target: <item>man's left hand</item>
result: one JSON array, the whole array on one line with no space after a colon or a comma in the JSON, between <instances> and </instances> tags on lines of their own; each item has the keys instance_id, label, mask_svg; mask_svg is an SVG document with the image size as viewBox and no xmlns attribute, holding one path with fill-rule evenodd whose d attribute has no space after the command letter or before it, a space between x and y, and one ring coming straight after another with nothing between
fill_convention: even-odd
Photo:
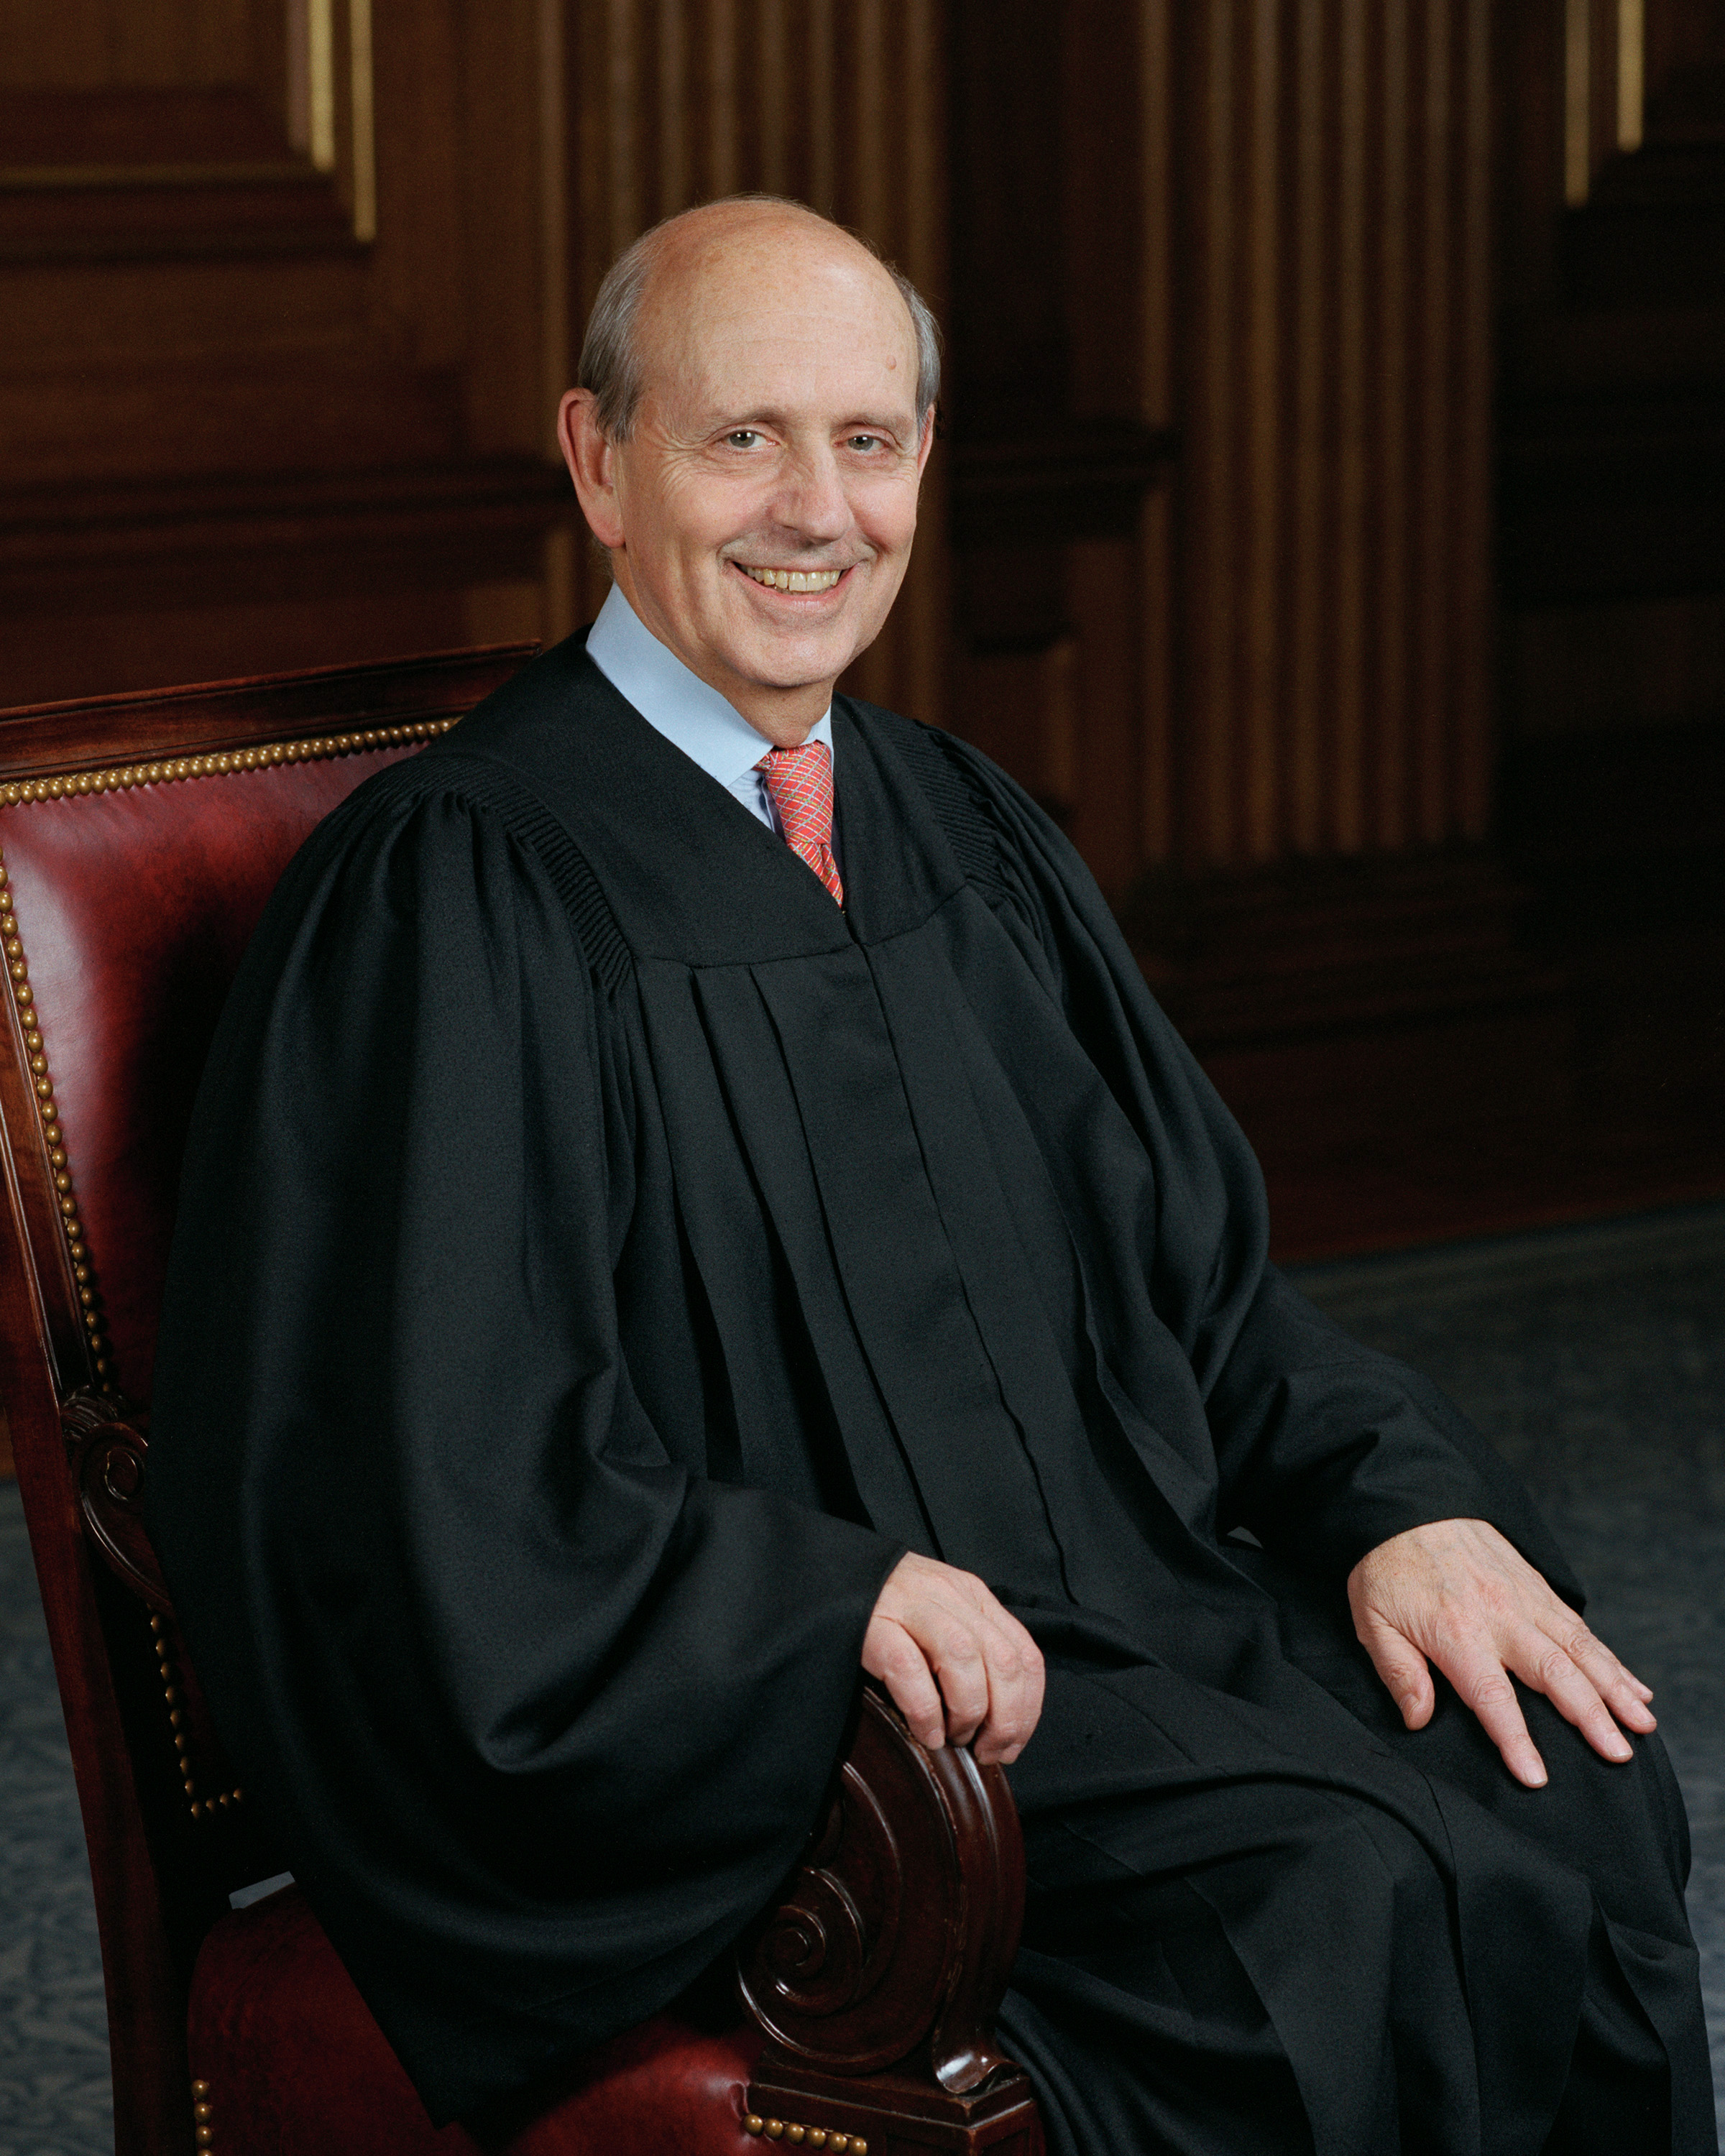
<instances>
[{"instance_id":1,"label":"man's left hand","mask_svg":"<svg viewBox=\"0 0 1725 2156\"><path fill-rule=\"evenodd\" d=\"M1498 1531L1481 1520L1457 1519L1422 1526L1396 1536L1367 1553L1349 1574L1348 1590L1357 1634L1412 1731L1425 1727L1435 1711L1435 1692L1429 1664L1435 1664L1481 1722L1516 1778L1530 1789L1545 1785L1547 1772L1527 1728L1509 1676L1547 1696L1602 1758L1620 1763L1633 1755L1622 1728L1644 1734L1655 1727L1651 1690L1631 1674Z\"/></svg>"}]
</instances>

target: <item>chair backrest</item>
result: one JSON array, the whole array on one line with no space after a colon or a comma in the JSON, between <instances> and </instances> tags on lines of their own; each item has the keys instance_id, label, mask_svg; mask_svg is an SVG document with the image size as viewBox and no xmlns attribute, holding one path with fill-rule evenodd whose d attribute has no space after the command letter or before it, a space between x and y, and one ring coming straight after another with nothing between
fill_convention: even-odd
<instances>
[{"instance_id":1,"label":"chair backrest","mask_svg":"<svg viewBox=\"0 0 1725 2156\"><path fill-rule=\"evenodd\" d=\"M0 1255L0 1387L56 1663L90 1849L106 1974L120 2156L193 2146L183 2059L185 1981L198 1939L226 1896L269 1861L224 1768L135 1507L147 1456L147 1401L174 1199L190 1108L215 1022L244 947L282 870L313 826L367 775L443 732L531 655L531 647L503 648L0 713L0 919L9 984L0 1058L0 1129L8 1202Z\"/></svg>"}]
</instances>

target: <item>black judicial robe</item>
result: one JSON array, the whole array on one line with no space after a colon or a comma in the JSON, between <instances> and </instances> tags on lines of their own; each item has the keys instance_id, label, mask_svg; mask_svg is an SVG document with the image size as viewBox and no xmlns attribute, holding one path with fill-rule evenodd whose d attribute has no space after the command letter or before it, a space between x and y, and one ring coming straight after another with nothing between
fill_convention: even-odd
<instances>
[{"instance_id":1,"label":"black judicial robe","mask_svg":"<svg viewBox=\"0 0 1725 2156\"><path fill-rule=\"evenodd\" d=\"M1456 1515L1494 1521L1573 1601L1580 1593L1515 1480L1431 1387L1340 1335L1267 1265L1264 1192L1247 1146L1151 998L1095 886L1058 831L994 767L958 742L840 698L833 721L846 905L606 684L575 639L537 660L423 756L372 778L313 834L272 898L220 1025L195 1116L161 1342L150 1516L204 1682L244 1779L435 2118L472 2114L669 2002L723 1951L788 1871L815 1816L855 1691L861 1638L878 1589L906 1548L974 1570L1032 1627L1050 1658L1048 1709L1014 1776L1030 1848L1030 1922L1003 2025L1037 2077L1055 2152L1248 2145L1210 2127L1245 2091L1273 2147L1537 2151L1563 2093L1589 1982L1671 2065L1678 2145L1701 2148L1695 1960L1681 1913L1681 1817L1656 1742L1615 1781L1552 1717L1536 1727L1559 1784L1608 1791L1554 1839L1450 1700L1423 1740L1407 1738L1346 1633L1340 1583L1363 1552L1409 1525Z\"/></svg>"}]
</instances>

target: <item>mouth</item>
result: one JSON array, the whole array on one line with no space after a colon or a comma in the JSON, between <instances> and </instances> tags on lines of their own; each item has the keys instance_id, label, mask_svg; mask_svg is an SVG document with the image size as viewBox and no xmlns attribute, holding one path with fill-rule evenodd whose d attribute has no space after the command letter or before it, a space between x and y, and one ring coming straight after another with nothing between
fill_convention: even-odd
<instances>
[{"instance_id":1,"label":"mouth","mask_svg":"<svg viewBox=\"0 0 1725 2156\"><path fill-rule=\"evenodd\" d=\"M758 587L793 595L821 596L833 590L849 572L849 567L803 571L733 562L734 566Z\"/></svg>"}]
</instances>

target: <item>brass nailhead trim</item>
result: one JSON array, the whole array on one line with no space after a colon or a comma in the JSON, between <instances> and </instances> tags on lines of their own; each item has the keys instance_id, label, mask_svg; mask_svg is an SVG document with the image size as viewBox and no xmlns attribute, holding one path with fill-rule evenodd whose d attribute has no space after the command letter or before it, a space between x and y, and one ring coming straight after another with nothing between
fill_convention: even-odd
<instances>
[{"instance_id":1,"label":"brass nailhead trim","mask_svg":"<svg viewBox=\"0 0 1725 2156\"><path fill-rule=\"evenodd\" d=\"M192 2082L194 2138L199 2149L207 2152L213 2147L213 2106L210 2101L210 2082L198 2078Z\"/></svg>"},{"instance_id":2,"label":"brass nailhead trim","mask_svg":"<svg viewBox=\"0 0 1725 2156\"><path fill-rule=\"evenodd\" d=\"M130 789L137 786L172 783L189 778L234 774L281 764L317 760L429 739L449 731L458 721L451 717L268 744L259 748L144 762L0 786L0 804L11 805Z\"/></svg>"},{"instance_id":3,"label":"brass nailhead trim","mask_svg":"<svg viewBox=\"0 0 1725 2156\"><path fill-rule=\"evenodd\" d=\"M189 1741L182 1730L181 1693L172 1649L162 1617L152 1613L149 1621L163 1687L162 1695L191 1818L197 1820L209 1818L242 1804L244 1790L239 1786L207 1799L199 1796L189 1753Z\"/></svg>"},{"instance_id":4,"label":"brass nailhead trim","mask_svg":"<svg viewBox=\"0 0 1725 2156\"><path fill-rule=\"evenodd\" d=\"M751 2136L832 2152L834 2156L868 2156L868 2142L862 2137L784 2122L778 2118L747 2113L742 2120L743 2129Z\"/></svg>"},{"instance_id":5,"label":"brass nailhead trim","mask_svg":"<svg viewBox=\"0 0 1725 2156\"><path fill-rule=\"evenodd\" d=\"M54 1091L16 916L8 870L0 853L0 946L6 951L8 973L31 1073L39 1127L46 1149L94 1373L102 1393L110 1398L116 1394L103 1322L88 1260L88 1253Z\"/></svg>"}]
</instances>

